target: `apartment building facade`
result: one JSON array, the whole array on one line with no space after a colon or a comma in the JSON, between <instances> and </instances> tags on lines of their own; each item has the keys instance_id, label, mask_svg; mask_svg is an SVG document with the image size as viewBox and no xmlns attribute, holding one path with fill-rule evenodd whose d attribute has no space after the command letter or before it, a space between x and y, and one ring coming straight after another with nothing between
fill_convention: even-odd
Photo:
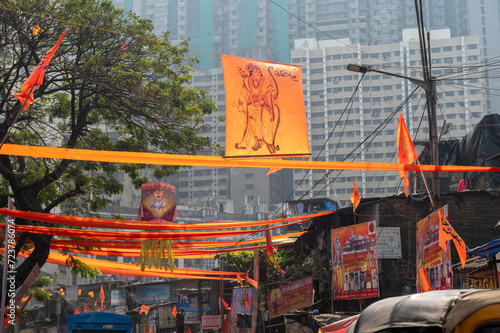
<instances>
[{"instance_id":1,"label":"apartment building facade","mask_svg":"<svg viewBox=\"0 0 500 333\"><path fill-rule=\"evenodd\" d=\"M291 54L292 63L301 66L306 110L312 155L309 160L378 162L397 163L396 134L399 113L403 111L410 134L414 140L429 140L428 122L425 100L425 93L422 89L412 95L416 85L405 79L373 72L366 73L361 81L362 74L346 70L349 63L368 65L380 70L421 80L422 67L416 30L407 30L403 33L404 41L399 43L367 46L354 45L347 39L338 41L318 41L314 39L297 40ZM433 76L437 78L437 122L439 131L445 121L452 124L449 133L441 135L442 139L457 139L467 134L486 113L485 83L476 65L482 58L481 40L477 36L451 38L449 29L431 31L430 50ZM399 177L397 172L382 171L294 170L293 181L296 188L294 198L328 197L339 202L341 206L350 204L349 198L353 190L354 179L362 197L380 197L395 194L403 190L399 185Z\"/></svg>"}]
</instances>

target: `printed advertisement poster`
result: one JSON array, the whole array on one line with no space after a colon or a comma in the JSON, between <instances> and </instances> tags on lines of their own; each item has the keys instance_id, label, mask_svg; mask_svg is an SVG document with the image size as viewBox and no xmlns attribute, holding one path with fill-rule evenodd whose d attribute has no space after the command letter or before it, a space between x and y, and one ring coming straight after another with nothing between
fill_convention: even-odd
<instances>
[{"instance_id":1,"label":"printed advertisement poster","mask_svg":"<svg viewBox=\"0 0 500 333\"><path fill-rule=\"evenodd\" d=\"M426 217L417 223L416 243L417 257L417 277L421 267L423 267L431 287L435 290L439 290L452 289L453 275L452 275L450 251L450 241L446 241L448 253L439 247L439 223L438 210L448 219L448 205L446 205ZM417 293L425 291L422 285L421 279L417 279Z\"/></svg>"},{"instance_id":2,"label":"printed advertisement poster","mask_svg":"<svg viewBox=\"0 0 500 333\"><path fill-rule=\"evenodd\" d=\"M307 307L312 305L314 300L314 293L313 289L312 276L307 278L306 278L270 291L268 293L269 318L273 318L277 316L290 311Z\"/></svg>"},{"instance_id":3,"label":"printed advertisement poster","mask_svg":"<svg viewBox=\"0 0 500 333\"><path fill-rule=\"evenodd\" d=\"M111 306L122 306L126 304L125 301L125 294L123 289L114 289L116 290L111 290Z\"/></svg>"},{"instance_id":4,"label":"printed advertisement poster","mask_svg":"<svg viewBox=\"0 0 500 333\"><path fill-rule=\"evenodd\" d=\"M184 309L185 313L185 321L193 321L197 320L197 316L198 310L197 312L198 304L198 298L196 294L192 294L190 295L178 295L178 298L177 311L180 311L180 309Z\"/></svg>"},{"instance_id":5,"label":"printed advertisement poster","mask_svg":"<svg viewBox=\"0 0 500 333\"><path fill-rule=\"evenodd\" d=\"M332 230L332 234L334 273L333 280L336 300L366 298L379 296L378 281L376 239L376 221L368 222L347 227Z\"/></svg>"},{"instance_id":6,"label":"printed advertisement poster","mask_svg":"<svg viewBox=\"0 0 500 333\"><path fill-rule=\"evenodd\" d=\"M479 268L472 271L468 271L462 270L460 273L460 277L461 285L463 289L497 289L495 278L496 271L492 265L487 267Z\"/></svg>"},{"instance_id":7,"label":"printed advertisement poster","mask_svg":"<svg viewBox=\"0 0 500 333\"><path fill-rule=\"evenodd\" d=\"M170 285L152 285L150 286L142 286L136 287L135 291L135 295L139 303L144 304L151 304L159 302L169 301L170 297Z\"/></svg>"},{"instance_id":8,"label":"printed advertisement poster","mask_svg":"<svg viewBox=\"0 0 500 333\"><path fill-rule=\"evenodd\" d=\"M175 326L175 318L172 313L173 307L174 306L166 306L164 307L159 307L158 310L159 325L160 327L171 326Z\"/></svg>"}]
</instances>

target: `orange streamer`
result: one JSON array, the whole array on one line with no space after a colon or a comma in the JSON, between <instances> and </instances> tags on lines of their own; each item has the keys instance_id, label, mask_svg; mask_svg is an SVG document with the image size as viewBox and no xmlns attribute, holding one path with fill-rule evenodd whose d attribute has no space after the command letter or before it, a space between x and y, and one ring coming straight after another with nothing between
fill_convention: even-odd
<instances>
[{"instance_id":1,"label":"orange streamer","mask_svg":"<svg viewBox=\"0 0 500 333\"><path fill-rule=\"evenodd\" d=\"M6 209L0 208L0 214L12 217L55 224L69 225L74 226L94 228L126 229L141 230L198 230L243 228L261 226L269 224L275 224L302 220L302 222L308 221L313 218L333 213L329 211L303 216L299 216L265 221L208 222L206 223L200 223L182 224L170 222L155 222L133 221L71 216L25 211Z\"/></svg>"},{"instance_id":2,"label":"orange streamer","mask_svg":"<svg viewBox=\"0 0 500 333\"><path fill-rule=\"evenodd\" d=\"M245 159L225 159L221 157L213 156L187 155L174 155L154 153L126 152L91 150L44 147L4 144L0 150L0 155L22 156L55 159L63 159L118 163L128 163L158 165L187 166L232 167L259 168L317 169L360 170L405 171L417 171L464 172L500 172L500 167L463 166L441 165L424 165L381 163L353 162L300 161L290 160L249 158Z\"/></svg>"}]
</instances>

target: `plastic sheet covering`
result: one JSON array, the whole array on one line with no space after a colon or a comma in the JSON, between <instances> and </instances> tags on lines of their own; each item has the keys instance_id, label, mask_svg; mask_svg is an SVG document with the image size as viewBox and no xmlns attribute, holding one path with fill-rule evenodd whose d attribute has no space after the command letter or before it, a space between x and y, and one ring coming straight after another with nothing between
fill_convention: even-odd
<instances>
[{"instance_id":1,"label":"plastic sheet covering","mask_svg":"<svg viewBox=\"0 0 500 333\"><path fill-rule=\"evenodd\" d=\"M500 154L500 115L496 114L492 114L486 116L464 137L455 144L451 149L446 162L447 165L500 167L500 157L487 161L487 159L496 155ZM468 183L468 189L472 190L495 189L500 188L500 173L491 173L465 172L464 178Z\"/></svg>"}]
</instances>

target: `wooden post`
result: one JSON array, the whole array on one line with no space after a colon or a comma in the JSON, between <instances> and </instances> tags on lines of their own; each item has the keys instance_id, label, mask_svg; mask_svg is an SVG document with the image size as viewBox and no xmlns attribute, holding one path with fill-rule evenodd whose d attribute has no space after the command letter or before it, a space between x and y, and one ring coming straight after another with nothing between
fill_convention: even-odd
<instances>
[{"instance_id":1,"label":"wooden post","mask_svg":"<svg viewBox=\"0 0 500 333\"><path fill-rule=\"evenodd\" d=\"M251 333L256 333L257 326L258 304L258 288L255 288L253 293L252 308ZM254 274L253 278L258 284L259 282L259 249L254 249Z\"/></svg>"}]
</instances>

